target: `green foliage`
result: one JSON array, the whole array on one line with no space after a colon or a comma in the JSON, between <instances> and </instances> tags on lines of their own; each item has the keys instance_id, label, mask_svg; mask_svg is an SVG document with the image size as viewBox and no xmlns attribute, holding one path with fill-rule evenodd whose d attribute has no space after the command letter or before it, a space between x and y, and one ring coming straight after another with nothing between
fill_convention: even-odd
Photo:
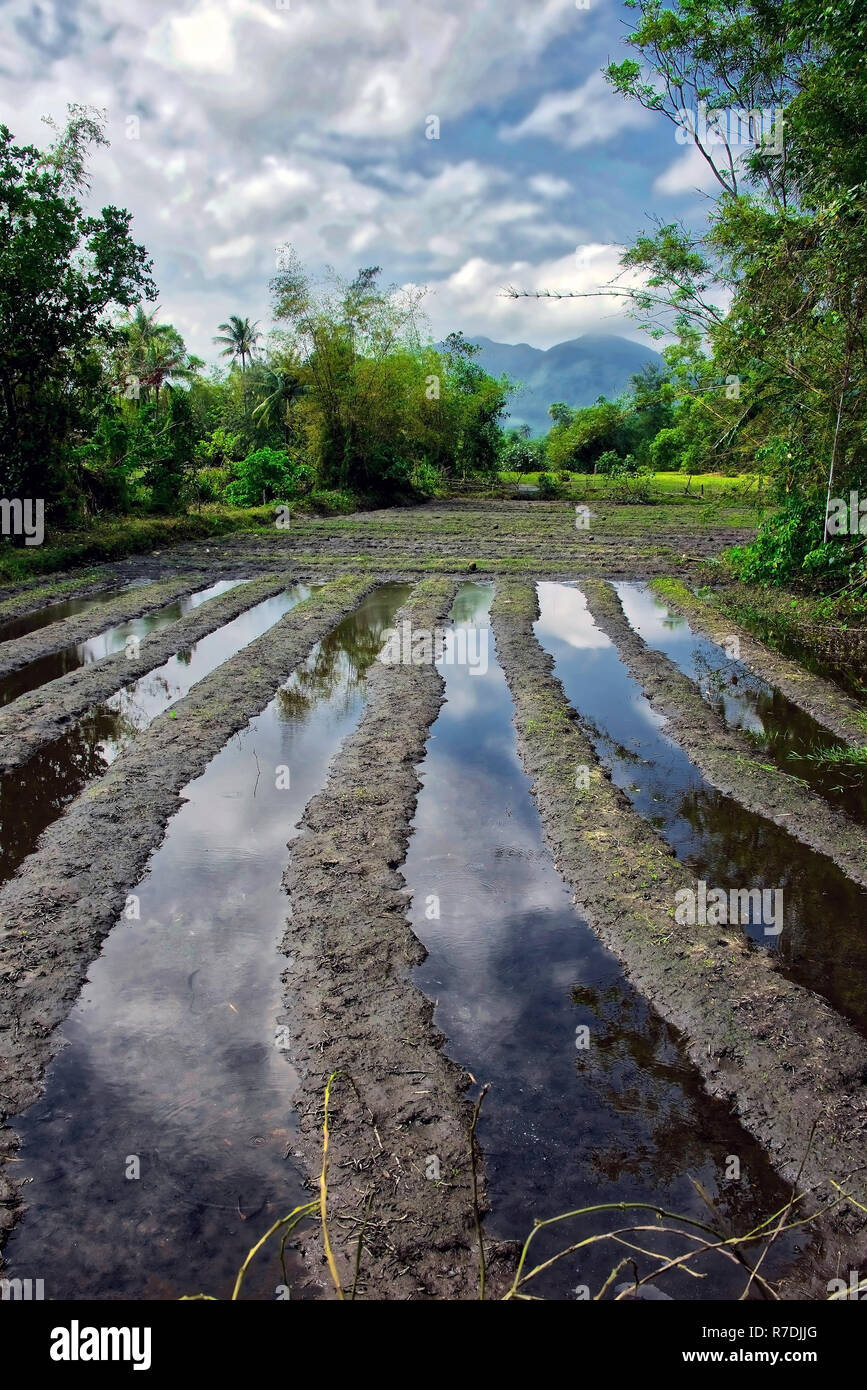
<instances>
[{"instance_id":1,"label":"green foliage","mask_svg":"<svg viewBox=\"0 0 867 1390\"><path fill-rule=\"evenodd\" d=\"M419 295L381 287L377 267L363 268L351 283L331 276L324 286L314 285L293 255L272 285L277 324L264 352L258 323L233 313L214 338L229 366L203 375L203 362L189 354L179 330L142 302L157 297L145 251L130 240L128 213L107 207L98 218L86 216L77 198L87 191L86 160L92 144L105 144L102 115L71 107L69 122L48 151L14 145L10 131L0 126L0 478L5 494L46 498L50 524L133 509L166 515L220 500L248 508L318 490L326 507L342 510L362 497L383 502L436 494L452 476L492 475L499 465L508 381L494 381L475 361L479 350L460 333L451 334L442 351L423 341L416 322Z\"/></svg>"},{"instance_id":2,"label":"green foliage","mask_svg":"<svg viewBox=\"0 0 867 1390\"><path fill-rule=\"evenodd\" d=\"M357 499L348 493L337 490L319 489L313 489L309 496L309 501L316 511L324 515L339 515L352 513L357 510Z\"/></svg>"},{"instance_id":3,"label":"green foliage","mask_svg":"<svg viewBox=\"0 0 867 1390\"><path fill-rule=\"evenodd\" d=\"M293 251L285 255L285 267L272 282L275 319L287 326L275 340L300 388L289 410L299 450L324 484L376 499L410 498L414 491L413 472L424 464L443 478L495 472L498 465L501 427L509 384L492 380L473 360L478 350L459 333L450 334L442 352L421 341L417 324L418 296L380 286L378 267L365 268L349 283L332 274L323 286L313 283Z\"/></svg>"},{"instance_id":4,"label":"green foliage","mask_svg":"<svg viewBox=\"0 0 867 1390\"><path fill-rule=\"evenodd\" d=\"M648 467L639 465L633 460L618 460L621 466L614 468L609 475L605 477L603 484L603 495L613 501L632 504L647 504L653 501L652 485L653 481L653 471Z\"/></svg>"},{"instance_id":5,"label":"green foliage","mask_svg":"<svg viewBox=\"0 0 867 1390\"><path fill-rule=\"evenodd\" d=\"M743 579L774 584L795 578L838 590L865 583L861 546L848 536L824 543L825 492L843 497L867 484L867 420L863 406L867 366L867 105L867 17L862 0L753 0L738 6L727 0L635 0L636 24L629 38L637 56L606 70L614 90L683 127L683 110L768 111L774 118L773 141L751 120L740 130L747 149L732 144L718 124L683 132L683 142L696 145L717 177L719 195L704 235L697 237L674 223L641 234L623 258L623 267L644 273L645 284L627 297L651 334L675 326L681 342L664 353L672 374L672 418L651 439L647 457L656 466L694 470L759 465L771 482L780 512L765 521L753 546L736 549L730 563Z\"/></svg>"},{"instance_id":6,"label":"green foliage","mask_svg":"<svg viewBox=\"0 0 867 1390\"><path fill-rule=\"evenodd\" d=\"M211 502L217 502L225 495L226 489L231 480L231 472L228 468L212 467L197 468L192 472L190 482L190 490L192 499L199 505Z\"/></svg>"},{"instance_id":7,"label":"green foliage","mask_svg":"<svg viewBox=\"0 0 867 1390\"><path fill-rule=\"evenodd\" d=\"M412 489L424 497L432 497L443 491L443 479L439 470L429 463L423 460L414 465L411 472L410 479Z\"/></svg>"},{"instance_id":8,"label":"green foliage","mask_svg":"<svg viewBox=\"0 0 867 1390\"><path fill-rule=\"evenodd\" d=\"M226 468L234 463L238 463L246 456L247 450L241 435L230 431L222 426L217 426L207 437L198 439L195 448L195 457L198 464L206 463L220 469Z\"/></svg>"},{"instance_id":9,"label":"green foliage","mask_svg":"<svg viewBox=\"0 0 867 1390\"><path fill-rule=\"evenodd\" d=\"M529 425L520 428L507 430L501 436L499 450L499 467L501 471L520 473L538 472L546 467L547 447L545 438L531 438Z\"/></svg>"},{"instance_id":10,"label":"green foliage","mask_svg":"<svg viewBox=\"0 0 867 1390\"><path fill-rule=\"evenodd\" d=\"M226 498L234 506L251 506L262 505L269 501L287 501L311 487L315 476L312 469L304 465L293 462L285 452L263 447L233 466L233 479L225 489Z\"/></svg>"},{"instance_id":11,"label":"green foliage","mask_svg":"<svg viewBox=\"0 0 867 1390\"><path fill-rule=\"evenodd\" d=\"M10 129L0 125L0 482L2 495L42 497L55 522L76 506L74 479L67 473L71 450L84 443L96 428L107 395L103 362L110 337L109 307L129 304L154 293L147 254L129 237L130 214L107 206L96 216L87 216L77 198L86 189L85 160L92 144L105 144L103 115L71 106L67 125L47 153L32 145L15 146Z\"/></svg>"},{"instance_id":12,"label":"green foliage","mask_svg":"<svg viewBox=\"0 0 867 1390\"><path fill-rule=\"evenodd\" d=\"M556 476L550 472L543 471L538 474L538 487L540 497L544 499L552 499L561 496L563 492L563 486Z\"/></svg>"}]
</instances>

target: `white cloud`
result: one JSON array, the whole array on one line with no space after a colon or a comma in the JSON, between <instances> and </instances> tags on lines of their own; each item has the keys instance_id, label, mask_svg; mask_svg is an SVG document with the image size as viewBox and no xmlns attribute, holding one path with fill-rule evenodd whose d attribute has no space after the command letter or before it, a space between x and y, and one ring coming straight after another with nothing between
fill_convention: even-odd
<instances>
[{"instance_id":1,"label":"white cloud","mask_svg":"<svg viewBox=\"0 0 867 1390\"><path fill-rule=\"evenodd\" d=\"M548 174L539 174L530 178L528 186L541 197L553 199L558 199L572 193L572 185L568 180Z\"/></svg>"},{"instance_id":2,"label":"white cloud","mask_svg":"<svg viewBox=\"0 0 867 1390\"><path fill-rule=\"evenodd\" d=\"M644 109L614 92L600 73L593 73L583 84L575 89L544 94L530 113L516 125L503 127L500 133L503 139L512 141L532 137L542 137L573 149L607 142L623 130L647 126L651 118Z\"/></svg>"},{"instance_id":3,"label":"white cloud","mask_svg":"<svg viewBox=\"0 0 867 1390\"><path fill-rule=\"evenodd\" d=\"M429 302L437 333L461 326L551 342L606 321L609 301L511 302L496 299L501 283L522 278L529 284L575 284L576 262L562 251L594 236L571 217L580 180L538 163L527 175L519 147L509 151L488 134L486 146L459 142L462 120L482 110L491 126L501 103L544 81L550 42L585 34L607 7L602 0L587 14L564 0L400 0L293 0L286 10L269 0L147 0L121 7L111 0L6 0L3 11L11 36L0 57L0 98L18 139L45 143L44 112L61 118L69 101L108 107L111 148L95 154L93 198L129 207L135 234L153 256L163 315L175 319L192 349L211 358L214 327L232 311L268 321L268 282L276 269L275 247L290 240L312 270L331 262L345 274L379 261L387 279L412 279L438 288ZM635 107L614 97L595 74L573 93L543 97L515 132L549 135L577 148L636 121ZM582 275L606 277L616 264L615 250L588 260ZM441 140L425 140L425 120L431 113L441 117ZM140 139L127 139L127 117L139 117Z\"/></svg>"},{"instance_id":4,"label":"white cloud","mask_svg":"<svg viewBox=\"0 0 867 1390\"><path fill-rule=\"evenodd\" d=\"M661 194L675 196L688 192L707 191L719 186L711 168L698 149L693 145L675 160L654 180L653 191Z\"/></svg>"},{"instance_id":5,"label":"white cloud","mask_svg":"<svg viewBox=\"0 0 867 1390\"><path fill-rule=\"evenodd\" d=\"M424 305L437 334L458 327L507 342L527 341L544 348L587 332L611 332L646 341L634 321L626 316L623 297L512 299L502 297L502 291L510 286L528 291L594 292L620 274L619 263L624 247L591 242L567 256L541 261L496 261L473 256L451 274L430 285L431 295ZM622 288L639 283L638 276L622 276L618 282Z\"/></svg>"},{"instance_id":6,"label":"white cloud","mask_svg":"<svg viewBox=\"0 0 867 1390\"><path fill-rule=\"evenodd\" d=\"M196 72L212 73L229 77L235 69L237 57L234 39L232 17L229 7L205 4L199 6L189 15L172 17L167 22L165 29L161 28L152 35L147 52L156 62L164 58L167 65Z\"/></svg>"},{"instance_id":7,"label":"white cloud","mask_svg":"<svg viewBox=\"0 0 867 1390\"><path fill-rule=\"evenodd\" d=\"M210 261L215 262L248 260L255 247L254 237L247 235L219 245L211 246L208 251L208 257Z\"/></svg>"}]
</instances>

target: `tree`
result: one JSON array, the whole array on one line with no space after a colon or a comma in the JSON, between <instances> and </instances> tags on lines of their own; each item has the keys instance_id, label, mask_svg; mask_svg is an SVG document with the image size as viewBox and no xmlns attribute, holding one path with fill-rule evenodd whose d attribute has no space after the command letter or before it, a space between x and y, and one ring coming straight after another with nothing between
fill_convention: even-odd
<instances>
[{"instance_id":1,"label":"tree","mask_svg":"<svg viewBox=\"0 0 867 1390\"><path fill-rule=\"evenodd\" d=\"M112 336L110 310L156 296L146 252L130 236L131 214L114 207L104 207L99 216L86 216L78 197L87 191L86 156L91 146L104 143L105 114L70 106L68 122L50 150L15 145L10 129L0 125L0 487L4 495L41 497L53 505L55 519L74 504L75 478L71 466L72 450L91 434L108 394L105 363Z\"/></svg>"},{"instance_id":2,"label":"tree","mask_svg":"<svg viewBox=\"0 0 867 1390\"><path fill-rule=\"evenodd\" d=\"M303 396L305 389L301 364L291 355L267 367L263 385L265 393L259 403L252 411L252 421L279 432L288 447L292 431L291 413L293 405Z\"/></svg>"},{"instance_id":3,"label":"tree","mask_svg":"<svg viewBox=\"0 0 867 1390\"><path fill-rule=\"evenodd\" d=\"M258 321L251 323L249 319L231 315L228 321L219 325L220 333L214 337L213 341L224 345L220 355L230 358L234 361L240 360L241 370L245 370L248 360L252 361L257 351L261 335L258 329Z\"/></svg>"},{"instance_id":4,"label":"tree","mask_svg":"<svg viewBox=\"0 0 867 1390\"><path fill-rule=\"evenodd\" d=\"M182 336L172 324L155 322L159 305L148 315L139 304L133 312L120 321L118 328L120 340L117 365L119 376L118 385L127 398L147 400L153 390L155 404L159 406L161 388L165 385L192 380L203 364L200 359L188 355Z\"/></svg>"},{"instance_id":5,"label":"tree","mask_svg":"<svg viewBox=\"0 0 867 1390\"><path fill-rule=\"evenodd\" d=\"M681 458L681 466L729 464L739 459L769 472L780 512L766 522L756 547L732 556L742 573L778 581L800 571L834 578L848 565L857 584L866 584L860 538L832 545L826 530L827 500L862 485L867 472L867 432L863 404L867 365L867 142L867 17L862 0L635 0L636 23L627 40L638 56L606 68L613 89L681 127L713 171L719 190L703 234L659 221L626 251L620 264L630 283L613 283L591 294L620 295L652 334L676 332L680 345L665 352L672 371L671 420L647 446L654 460Z\"/></svg>"},{"instance_id":6,"label":"tree","mask_svg":"<svg viewBox=\"0 0 867 1390\"><path fill-rule=\"evenodd\" d=\"M423 386L419 378L421 349L414 321L418 296L379 286L379 267L363 268L351 283L330 272L323 286L312 282L291 247L272 285L275 320L287 325L284 335L286 348L297 353L308 393L302 414L311 458L316 462L323 484L377 496L409 483L413 463L405 444L407 420L413 412L414 397L422 398Z\"/></svg>"}]
</instances>

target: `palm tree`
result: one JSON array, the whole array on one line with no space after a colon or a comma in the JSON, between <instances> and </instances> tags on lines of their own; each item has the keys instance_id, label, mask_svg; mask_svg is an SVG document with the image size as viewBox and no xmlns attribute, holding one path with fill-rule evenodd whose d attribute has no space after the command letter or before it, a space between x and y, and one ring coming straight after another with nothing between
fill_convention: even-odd
<instances>
[{"instance_id":1,"label":"palm tree","mask_svg":"<svg viewBox=\"0 0 867 1390\"><path fill-rule=\"evenodd\" d=\"M282 429L285 441L288 445L290 434L290 414L292 405L306 390L301 378L297 362L291 361L286 367L268 368L265 383L267 393L252 412L252 419L268 427L277 427Z\"/></svg>"},{"instance_id":2,"label":"palm tree","mask_svg":"<svg viewBox=\"0 0 867 1390\"><path fill-rule=\"evenodd\" d=\"M170 382L190 379L203 364L200 359L189 356L182 336L172 324L156 322L159 305L148 315L139 304L133 314L127 313L120 323L119 328L123 343L121 355L122 372L125 379L134 378L145 391L153 390L156 403L159 404L161 387Z\"/></svg>"},{"instance_id":3,"label":"palm tree","mask_svg":"<svg viewBox=\"0 0 867 1390\"><path fill-rule=\"evenodd\" d=\"M224 345L220 355L230 357L233 361L240 359L242 372L246 367L247 359L253 360L261 335L258 329L259 320L251 323L249 319L231 315L229 321L218 325L221 331L219 335L215 335L213 341Z\"/></svg>"}]
</instances>

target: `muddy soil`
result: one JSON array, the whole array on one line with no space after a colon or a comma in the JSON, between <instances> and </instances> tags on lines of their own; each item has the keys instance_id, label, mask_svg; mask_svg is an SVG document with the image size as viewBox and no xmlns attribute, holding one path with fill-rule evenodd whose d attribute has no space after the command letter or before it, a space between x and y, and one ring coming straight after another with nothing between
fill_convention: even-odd
<instances>
[{"instance_id":1,"label":"muddy soil","mask_svg":"<svg viewBox=\"0 0 867 1390\"><path fill-rule=\"evenodd\" d=\"M293 519L290 529L237 533L204 542L191 542L118 563L113 568L118 580L137 575L164 576L167 570L206 569L215 576L235 571L251 574L286 566L291 558L294 577L308 580L320 568L365 562L381 570L465 572L471 563L487 573L532 567L534 573L570 577L579 572L636 578L670 574L679 569L690 574L729 545L753 535L742 527L701 526L693 515L673 516L677 509L616 508L591 506L591 529L576 529L574 504L566 502L485 502L440 501L417 507L360 513L345 517Z\"/></svg>"},{"instance_id":2,"label":"muddy soil","mask_svg":"<svg viewBox=\"0 0 867 1390\"><path fill-rule=\"evenodd\" d=\"M768 648L681 584L707 577L703 562L750 533L732 526L695 529L695 517L661 518L649 528L594 506L590 531L576 530L572 504L484 501L294 522L291 532L242 533L169 548L4 594L0 620L73 596L149 578L148 587L89 613L0 646L0 674L165 604L219 578L256 576L258 599L293 580L328 580L326 587L215 672L135 740L103 777L80 795L0 893L0 1121L33 1102L90 964L140 878L185 787L234 733L265 706L288 673L381 578L429 576L411 599L414 625L432 626L447 613L458 573L498 574L493 620L498 651L515 703L519 745L556 863L592 926L663 1017L680 1030L710 1093L725 1100L789 1182L797 1179L816 1202L828 1200L834 1179L867 1204L863 1156L867 1125L867 1043L822 1000L786 978L735 929L673 926L674 895L688 877L660 838L605 776L532 630L538 611L530 578L667 578L663 596L711 638L739 634L743 661L840 737L859 745L866 741L857 703ZM335 764L325 790L308 805L302 834L292 845L288 877L293 913L286 933L285 1019L297 1041L303 1152L311 1179L319 1172L323 1083L338 1069L331 1107L330 1229L344 1281L351 1283L358 1234L370 1199L359 1293L400 1299L477 1297L477 1252L469 1183L469 1077L449 1059L412 973L424 952L406 920L407 894L401 874L426 738L443 697L437 669L375 664L364 719ZM20 699L0 719L0 757L23 759L112 690L155 665L253 601L254 584L220 597L142 644L137 666L114 656ZM744 752L705 723L657 665L646 679L683 719L691 754L727 771ZM847 1204L824 1224L826 1264L857 1268L867 1255L864 1215ZM783 774L760 784L740 771L733 795L760 797L760 812L792 829ZM23 1210L12 1178L16 1141L8 1126L0 1130L0 1237ZM802 836L822 834L824 852L839 851L838 823L816 818L797 788ZM332 1294L320 1247L309 1243L314 1275L326 1297ZM512 1251L494 1251L490 1287L501 1288ZM591 767L590 790L576 791L575 766ZM430 1154L440 1159L441 1182L425 1177Z\"/></svg>"},{"instance_id":3,"label":"muddy soil","mask_svg":"<svg viewBox=\"0 0 867 1390\"><path fill-rule=\"evenodd\" d=\"M0 640L6 640L1 636L5 625L20 620L49 606L66 600L85 599L103 596L107 598L122 587L118 576L110 566L100 566L81 571L60 571L23 586L9 584L0 586Z\"/></svg>"},{"instance_id":4,"label":"muddy soil","mask_svg":"<svg viewBox=\"0 0 867 1390\"><path fill-rule=\"evenodd\" d=\"M24 695L0 711L0 774L27 761L42 745L56 738L76 720L114 693L162 664L179 651L187 650L197 642L247 609L287 587L292 581L288 575L273 575L243 585L208 601L162 630L143 640L137 657L128 657L124 652L84 666Z\"/></svg>"},{"instance_id":5,"label":"muddy soil","mask_svg":"<svg viewBox=\"0 0 867 1390\"><path fill-rule=\"evenodd\" d=\"M20 669L31 662L87 640L118 624L137 618L171 603L205 587L208 581L200 574L180 579L176 577L143 586L88 613L72 617L0 645L0 676Z\"/></svg>"},{"instance_id":6,"label":"muddy soil","mask_svg":"<svg viewBox=\"0 0 867 1390\"><path fill-rule=\"evenodd\" d=\"M44 1070L59 1045L55 1030L70 1011L101 942L127 904L127 896L139 881L150 854L162 839L168 819L179 806L181 789L201 772L227 739L272 699L275 688L372 586L371 579L338 579L294 609L265 634L201 682L167 714L156 720L106 773L79 796L64 816L46 831L38 847L0 894L0 1120L20 1111L37 1099ZM0 1132L0 1162L14 1154L16 1137L6 1128ZM0 1230L13 1224L15 1207L0 1205Z\"/></svg>"},{"instance_id":7,"label":"muddy soil","mask_svg":"<svg viewBox=\"0 0 867 1390\"><path fill-rule=\"evenodd\" d=\"M774 822L803 843L833 860L848 878L867 886L867 836L864 829L794 778L761 760L746 737L728 726L722 716L704 701L699 691L663 654L648 647L628 622L615 589L602 581L586 580L580 585L596 625L612 640L630 672L643 689L652 706L667 720L666 733L682 747L712 786L750 810Z\"/></svg>"},{"instance_id":8,"label":"muddy soil","mask_svg":"<svg viewBox=\"0 0 867 1390\"><path fill-rule=\"evenodd\" d=\"M668 579L650 586L668 603L686 617L697 632L720 644L733 635L738 638L740 661L757 675L778 688L794 703L800 706L820 724L853 747L862 747L867 740L863 706L822 676L811 672L791 658L757 640L748 630L721 611L712 600L699 598L681 581ZM852 641L856 644L862 640L859 634L853 632ZM822 635L829 640L834 634L826 629Z\"/></svg>"},{"instance_id":9,"label":"muddy soil","mask_svg":"<svg viewBox=\"0 0 867 1390\"><path fill-rule=\"evenodd\" d=\"M710 1093L728 1101L744 1127L757 1137L782 1176L808 1193L822 1204L837 1196L830 1184L836 1180L862 1204L867 1194L863 1160L867 1121L867 1043L821 999L779 975L769 954L754 949L738 930L707 926L676 928L673 917L676 890L684 885L684 874L654 830L635 815L624 794L610 784L597 763L591 746L552 672L553 662L535 641L532 626L539 613L534 587L517 581L500 582L492 611L498 654L515 701L520 753L532 782L552 853L590 924L624 964L633 982L681 1033ZM867 1255L867 1234L863 1214L847 1203L827 1217L826 1252L828 1265L841 1253L842 1262ZM590 790L576 790L576 767L590 767Z\"/></svg>"},{"instance_id":10,"label":"muddy soil","mask_svg":"<svg viewBox=\"0 0 867 1390\"><path fill-rule=\"evenodd\" d=\"M284 977L291 1060L300 1074L301 1145L312 1174L321 1164L323 1092L330 1073L341 1072L332 1096L328 1206L331 1237L344 1284L351 1284L359 1232L365 1231L359 1291L393 1299L478 1298L479 1255L474 1226L469 1141L472 1107L464 1092L473 1080L442 1052L443 1037L432 1027L433 1006L411 981L410 971L426 954L406 919L408 893L398 867L404 862L419 784L416 768L442 700L443 680L434 665L375 665L368 676L368 698L361 724L346 743L323 791L309 802L300 836L293 842L286 880L293 906L283 947L292 961ZM430 580L420 584L398 617L429 631L447 616L455 590L454 580ZM492 1253L489 1288L501 1288L510 1252L505 1247ZM431 1156L437 1158L442 1180L434 1181L427 1170ZM330 1289L322 1251L317 1248L323 1289ZM484 1203L479 1163L479 1202Z\"/></svg>"}]
</instances>

